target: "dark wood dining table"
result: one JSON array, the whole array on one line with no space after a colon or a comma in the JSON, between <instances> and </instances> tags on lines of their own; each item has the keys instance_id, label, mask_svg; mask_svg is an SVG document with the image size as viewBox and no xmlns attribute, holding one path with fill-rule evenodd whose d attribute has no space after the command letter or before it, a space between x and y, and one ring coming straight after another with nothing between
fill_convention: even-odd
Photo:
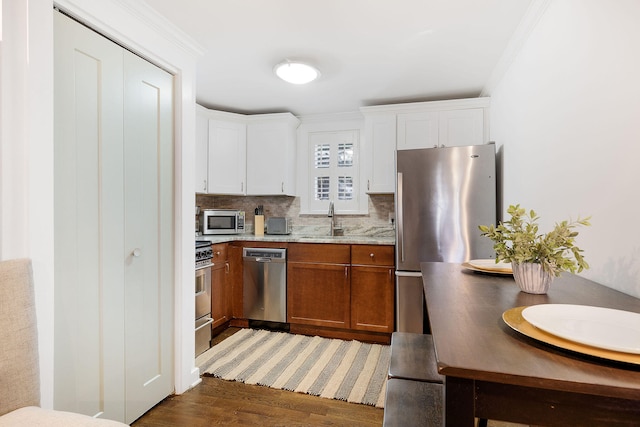
<instances>
[{"instance_id":1,"label":"dark wood dining table","mask_svg":"<svg viewBox=\"0 0 640 427\"><path fill-rule=\"evenodd\" d=\"M537 295L521 292L511 275L498 275L478 273L455 263L426 262L421 264L427 311L439 372L445 376L445 425L458 427L473 426L475 417L480 418L548 426L640 426L640 365L603 359L553 346L527 336L513 329L503 321L502 314L510 308L550 303L572 304L605 307L640 313L640 299L631 296L573 274L565 273L554 280L547 294Z\"/></svg>"}]
</instances>

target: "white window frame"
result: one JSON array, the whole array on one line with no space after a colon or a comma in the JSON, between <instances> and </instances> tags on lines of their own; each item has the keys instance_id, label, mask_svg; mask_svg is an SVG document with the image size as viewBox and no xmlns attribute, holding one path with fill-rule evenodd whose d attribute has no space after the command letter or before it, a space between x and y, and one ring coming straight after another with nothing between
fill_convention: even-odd
<instances>
[{"instance_id":1,"label":"white window frame","mask_svg":"<svg viewBox=\"0 0 640 427\"><path fill-rule=\"evenodd\" d=\"M306 122L304 117L298 131L298 188L301 201L300 214L327 215L329 207L329 202L334 201L335 214L346 215L359 215L368 214L368 198L366 192L366 185L365 168L362 163L364 138L364 119L358 116L358 119L316 119ZM329 200L316 201L314 197L314 173L313 169L314 153L313 134L324 133L332 133L351 132L353 136L354 147L353 164L353 199L348 201L337 199L337 184L332 181L332 187Z\"/></svg>"}]
</instances>

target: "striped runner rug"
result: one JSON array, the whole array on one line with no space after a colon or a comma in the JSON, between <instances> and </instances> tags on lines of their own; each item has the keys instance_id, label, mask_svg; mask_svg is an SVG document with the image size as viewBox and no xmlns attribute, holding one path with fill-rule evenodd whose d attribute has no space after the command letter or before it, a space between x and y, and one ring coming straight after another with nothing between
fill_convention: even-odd
<instances>
[{"instance_id":1,"label":"striped runner rug","mask_svg":"<svg viewBox=\"0 0 640 427\"><path fill-rule=\"evenodd\" d=\"M389 364L389 346L300 335L262 330L242 329L196 358L196 363L201 373L219 378L264 386L383 408Z\"/></svg>"}]
</instances>

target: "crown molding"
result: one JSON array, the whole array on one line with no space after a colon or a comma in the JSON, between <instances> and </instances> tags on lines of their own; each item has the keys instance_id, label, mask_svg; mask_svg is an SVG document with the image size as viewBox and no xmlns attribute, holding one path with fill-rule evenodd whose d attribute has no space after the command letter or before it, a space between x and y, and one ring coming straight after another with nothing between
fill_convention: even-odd
<instances>
[{"instance_id":1,"label":"crown molding","mask_svg":"<svg viewBox=\"0 0 640 427\"><path fill-rule=\"evenodd\" d=\"M137 48L135 41L124 36L102 16L102 12L114 15L112 11L115 8L128 15L137 22L144 24L156 34L190 56L202 56L206 49L162 15L146 3L132 0L101 0L100 5L97 6L89 0L55 0L54 6L98 32L130 48Z\"/></svg>"}]
</instances>

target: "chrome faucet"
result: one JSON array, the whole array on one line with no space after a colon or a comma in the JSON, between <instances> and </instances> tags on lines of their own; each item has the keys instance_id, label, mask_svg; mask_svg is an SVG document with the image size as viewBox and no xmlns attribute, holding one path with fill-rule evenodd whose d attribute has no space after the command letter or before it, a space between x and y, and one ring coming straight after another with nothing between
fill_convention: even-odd
<instances>
[{"instance_id":1,"label":"chrome faucet","mask_svg":"<svg viewBox=\"0 0 640 427\"><path fill-rule=\"evenodd\" d=\"M331 218L330 223L330 236L334 236L335 229L334 210L334 205L333 201L330 201L328 215Z\"/></svg>"}]
</instances>

